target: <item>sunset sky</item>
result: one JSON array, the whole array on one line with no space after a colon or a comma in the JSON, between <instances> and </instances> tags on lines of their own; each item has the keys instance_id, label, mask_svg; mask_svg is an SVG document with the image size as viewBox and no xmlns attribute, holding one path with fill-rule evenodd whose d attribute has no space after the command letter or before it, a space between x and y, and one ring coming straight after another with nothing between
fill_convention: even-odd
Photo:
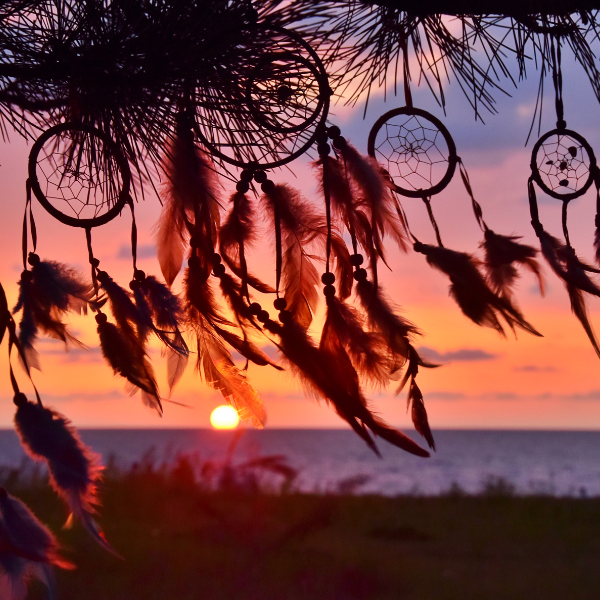
<instances>
[{"instance_id":1,"label":"sunset sky","mask_svg":"<svg viewBox=\"0 0 600 600\"><path fill-rule=\"evenodd\" d=\"M415 253L401 254L389 243L390 272L380 269L387 294L424 333L418 344L425 355L445 365L441 368L420 372L418 380L425 397L432 428L503 428L600 429L600 363L577 320L571 315L565 287L547 269L547 295L542 299L533 277L524 272L516 296L527 319L544 335L542 339L523 333L503 339L491 329L479 328L467 319L448 295L449 280L426 264L424 256ZM512 97L497 94L499 115L484 114L485 124L475 121L472 110L453 81L448 88L447 115L437 106L427 88L413 89L414 103L443 120L454 138L489 226L498 233L522 235L525 242L538 246L530 222L526 187L531 149L537 135L524 147L535 105L536 75L516 89L508 89ZM142 405L138 395L130 398L101 357L93 315L71 319L71 328L90 349L65 352L61 343L41 338L39 345L43 371L34 373L35 381L45 401L84 427L209 427L209 414L223 399L200 382L191 365L171 398L192 408L166 403L163 419ZM21 227L25 198L28 146L17 134L11 134L10 143L0 144L0 233L1 245L0 278L12 307L15 303L21 264ZM305 397L298 382L287 373L277 373L275 369L251 366L248 376L263 398L268 412L268 427L346 427L330 408ZM475 253L482 236L471 211L470 201L457 173L447 189L431 201L446 247ZM600 153L600 108L581 69L568 56L563 57L565 112L568 127L582 133ZM68 263L88 273L85 233L54 221L35 200L33 206L38 232L38 252L42 258ZM121 217L93 232L94 248L103 268L125 288L132 276L129 242L130 218L127 210ZM384 105L381 92L372 99L364 121L362 107L333 106L331 120L364 153L370 125L385 111L404 103L390 95ZM161 210L152 192L135 208L139 234L139 267L151 274L160 275L151 230ZM593 248L595 200L592 190L572 204L569 214L572 243L580 255L591 259ZM395 425L410 428L404 393L396 397L393 388L369 392L373 409ZM319 203L307 159L292 164L293 174L282 170L271 178L290 183ZM0 427L10 427L14 411L4 342L0 356ZM423 242L435 241L422 201L407 199L403 202L413 231ZM538 193L541 219L551 233L560 234L560 202ZM260 244L250 257L256 271L272 283L274 279L274 256L267 244ZM156 343L151 354L163 395L167 395L165 362ZM546 98L541 133L555 127L552 98ZM589 314L600 332L600 299L588 299ZM23 389L30 391L25 376L20 377ZM322 323L323 310L319 312L315 323ZM181 274L173 287L180 291ZM265 349L276 358L275 347Z\"/></svg>"}]
</instances>

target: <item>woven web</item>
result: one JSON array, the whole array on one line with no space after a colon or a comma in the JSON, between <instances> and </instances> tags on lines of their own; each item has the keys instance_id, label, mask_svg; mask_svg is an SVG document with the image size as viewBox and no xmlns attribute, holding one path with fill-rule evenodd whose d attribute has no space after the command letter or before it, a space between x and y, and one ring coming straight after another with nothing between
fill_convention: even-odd
<instances>
[{"instance_id":1,"label":"woven web","mask_svg":"<svg viewBox=\"0 0 600 600\"><path fill-rule=\"evenodd\" d=\"M108 212L118 201L122 183L119 169L115 159L104 151L104 146L101 139L86 133L68 131L48 140L38 156L36 171L41 190L49 203L66 216L78 219L91 219L99 217Z\"/></svg>"},{"instance_id":2,"label":"woven web","mask_svg":"<svg viewBox=\"0 0 600 600\"><path fill-rule=\"evenodd\" d=\"M449 149L443 134L428 119L414 115L397 115L385 123L378 133L375 148L376 156L379 162L382 162L398 187L416 191L430 189L440 182L447 171L449 163Z\"/></svg>"},{"instance_id":3,"label":"woven web","mask_svg":"<svg viewBox=\"0 0 600 600\"><path fill-rule=\"evenodd\" d=\"M590 175L590 160L586 148L579 141L568 135L556 134L544 142L538 151L536 160L537 168L543 183L552 191L559 194L569 194L582 189Z\"/></svg>"},{"instance_id":4,"label":"woven web","mask_svg":"<svg viewBox=\"0 0 600 600\"><path fill-rule=\"evenodd\" d=\"M268 128L299 129L317 112L321 100L318 80L307 61L288 55L278 55L274 52L273 59L260 67L254 75L250 89L250 98L259 114L259 118Z\"/></svg>"}]
</instances>

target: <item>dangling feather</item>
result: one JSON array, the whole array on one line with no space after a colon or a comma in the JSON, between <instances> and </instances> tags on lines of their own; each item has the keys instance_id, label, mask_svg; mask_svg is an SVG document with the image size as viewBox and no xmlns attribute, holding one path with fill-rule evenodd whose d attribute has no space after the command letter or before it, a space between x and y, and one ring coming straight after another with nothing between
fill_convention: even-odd
<instances>
[{"instance_id":1,"label":"dangling feather","mask_svg":"<svg viewBox=\"0 0 600 600\"><path fill-rule=\"evenodd\" d=\"M236 408L241 418L251 420L256 427L263 427L266 420L266 413L258 394L247 381L244 375L236 368L229 352L217 332L223 326L233 325L219 313L210 284L199 266L189 266L184 281L187 321L196 337L198 357L196 367L209 385L220 392L226 400Z\"/></svg>"},{"instance_id":2,"label":"dangling feather","mask_svg":"<svg viewBox=\"0 0 600 600\"><path fill-rule=\"evenodd\" d=\"M556 274L562 279L569 295L572 310L582 325L596 353L600 358L600 349L591 323L588 316L584 297L582 292L586 292L595 296L600 296L600 290L585 272L598 273L598 270L582 262L576 255L574 250L569 246L563 245L560 241L543 230L539 234L542 252L548 263Z\"/></svg>"},{"instance_id":3,"label":"dangling feather","mask_svg":"<svg viewBox=\"0 0 600 600\"><path fill-rule=\"evenodd\" d=\"M411 416L414 427L419 434L424 437L431 449L435 450L435 442L429 425L427 413L425 407L422 393L415 380L413 379L410 385L408 397L408 402L411 406Z\"/></svg>"},{"instance_id":4,"label":"dangling feather","mask_svg":"<svg viewBox=\"0 0 600 600\"><path fill-rule=\"evenodd\" d=\"M310 324L319 298L317 290L319 283L318 273L306 249L315 238L315 226L323 226L322 218L316 218L313 210L300 198L299 193L286 185L275 185L272 193L265 193L261 198L274 227L278 227L276 213L280 219L282 234L282 279L284 295L287 302L287 308L298 322L307 329Z\"/></svg>"},{"instance_id":5,"label":"dangling feather","mask_svg":"<svg viewBox=\"0 0 600 600\"><path fill-rule=\"evenodd\" d=\"M387 345L392 361L391 376L408 364L410 370L410 360L417 360L419 365L426 367L433 367L437 366L425 362L415 353L411 353L411 342L414 337L420 335L419 329L408 320L398 315L385 297L380 287L365 279L358 282L356 287L357 293L368 320L370 327L381 335Z\"/></svg>"},{"instance_id":6,"label":"dangling feather","mask_svg":"<svg viewBox=\"0 0 600 600\"><path fill-rule=\"evenodd\" d=\"M29 402L23 394L17 394L15 401L17 408L15 416L15 427L23 446L29 455L36 460L44 460L48 467L51 485L67 504L75 517L80 520L96 541L109 551L114 552L91 517L96 511L95 507L99 502L97 496L97 486L102 468L100 464L100 457L83 444L69 420L59 413L40 404Z\"/></svg>"},{"instance_id":7,"label":"dangling feather","mask_svg":"<svg viewBox=\"0 0 600 600\"><path fill-rule=\"evenodd\" d=\"M245 251L255 243L257 237L253 227L253 208L249 198L244 194L237 192L232 197L232 208L219 231L220 252L224 261L234 274L247 284L262 293L273 293L275 290L248 272L247 268Z\"/></svg>"},{"instance_id":8,"label":"dangling feather","mask_svg":"<svg viewBox=\"0 0 600 600\"><path fill-rule=\"evenodd\" d=\"M260 328L250 313L242 295L241 284L228 274L225 273L219 277L219 282L222 294L228 303L235 316L237 322L242 329L246 324L260 330Z\"/></svg>"},{"instance_id":9,"label":"dangling feather","mask_svg":"<svg viewBox=\"0 0 600 600\"><path fill-rule=\"evenodd\" d=\"M215 327L216 333L246 359L260 366L265 366L269 365L280 371L283 370L280 366L275 363L261 350L254 344L247 339L243 339L234 334L219 327Z\"/></svg>"},{"instance_id":10,"label":"dangling feather","mask_svg":"<svg viewBox=\"0 0 600 600\"><path fill-rule=\"evenodd\" d=\"M27 583L32 574L46 585L49 597L54 598L54 580L51 565L66 569L73 569L74 565L60 556L58 542L50 530L38 520L31 510L20 500L8 494L4 488L0 488L0 595L5 600L25 600L27 593Z\"/></svg>"},{"instance_id":11,"label":"dangling feather","mask_svg":"<svg viewBox=\"0 0 600 600\"><path fill-rule=\"evenodd\" d=\"M485 229L484 240L480 245L485 251L485 267L492 290L499 295L510 297L512 293L512 287L519 274L513 263L523 264L537 277L541 294L544 295L544 282L540 266L536 258L538 252L535 248L516 242L521 238L517 236L506 236L497 234L489 229Z\"/></svg>"},{"instance_id":12,"label":"dangling feather","mask_svg":"<svg viewBox=\"0 0 600 600\"><path fill-rule=\"evenodd\" d=\"M165 281L170 286L181 269L185 245L189 234L192 230L197 239L197 245L207 257L213 252L219 220L218 184L216 170L211 164L208 158L195 145L192 130L183 122L178 125L175 137L172 141L164 161L168 182L164 187L161 195L165 209L158 224L156 233L159 261Z\"/></svg>"},{"instance_id":13,"label":"dangling feather","mask_svg":"<svg viewBox=\"0 0 600 600\"><path fill-rule=\"evenodd\" d=\"M499 296L490 289L479 269L480 263L472 256L468 254L451 250L438 246L431 246L417 242L414 247L416 251L425 254L428 263L448 276L451 280L450 293L466 316L478 325L494 328L500 335L505 335L504 330L498 319L498 315L502 316L514 332L516 326L534 335L542 337L540 333L528 323L508 298Z\"/></svg>"},{"instance_id":14,"label":"dangling feather","mask_svg":"<svg viewBox=\"0 0 600 600\"><path fill-rule=\"evenodd\" d=\"M408 452L425 457L430 455L407 436L392 428L369 411L366 401L360 390L358 376L343 346L331 336L327 340L327 345L322 348L317 348L301 326L292 321L282 326L270 320L266 325L267 329L280 337L280 348L290 367L312 393L332 403L339 416L348 422L356 433L379 455L377 448L367 428L387 441Z\"/></svg>"},{"instance_id":15,"label":"dangling feather","mask_svg":"<svg viewBox=\"0 0 600 600\"><path fill-rule=\"evenodd\" d=\"M343 302L335 296L327 299L327 313L325 323L322 331L321 346L328 346L332 343L327 339L332 336L344 347L352 361L354 367L360 376L364 377L373 384L384 386L389 382L394 365L390 352L383 336L379 332L365 331L364 324L355 308Z\"/></svg>"},{"instance_id":16,"label":"dangling feather","mask_svg":"<svg viewBox=\"0 0 600 600\"><path fill-rule=\"evenodd\" d=\"M39 362L33 345L39 331L54 338L62 340L66 345L85 346L69 333L61 318L70 310L80 314L87 312L87 306L91 303L96 307L92 298L94 293L92 284L83 280L79 274L65 265L51 261L41 261L36 254L30 253L28 260L32 267L30 271L23 271L19 285L19 297L13 313L22 311L19 336L29 366L39 368Z\"/></svg>"},{"instance_id":17,"label":"dangling feather","mask_svg":"<svg viewBox=\"0 0 600 600\"><path fill-rule=\"evenodd\" d=\"M112 368L115 374L124 377L129 384L129 392L132 396L140 388L143 403L156 410L162 416L162 407L159 393L153 370L142 345L136 337L124 334L120 328L107 321L106 315L99 313L96 317L102 354Z\"/></svg>"},{"instance_id":18,"label":"dangling feather","mask_svg":"<svg viewBox=\"0 0 600 600\"><path fill-rule=\"evenodd\" d=\"M197 369L202 375L206 383L221 394L237 411L240 417L245 420L250 420L255 427L262 428L266 422L266 412L259 395L247 381L245 376L235 366L230 354L216 334L211 329L208 323L204 323L195 327L197 342Z\"/></svg>"},{"instance_id":19,"label":"dangling feather","mask_svg":"<svg viewBox=\"0 0 600 600\"><path fill-rule=\"evenodd\" d=\"M3 339L8 327L12 320L11 314L8 308L8 304L4 289L0 283L0 344L2 343Z\"/></svg>"},{"instance_id":20,"label":"dangling feather","mask_svg":"<svg viewBox=\"0 0 600 600\"><path fill-rule=\"evenodd\" d=\"M379 164L371 157L364 157L350 144L346 142L340 150L349 174L355 183L360 192L360 200L368 209L371 221L371 230L374 244L380 257L384 258L383 238L386 234L391 236L403 252L408 250L406 230L403 223L399 220L389 182L386 179Z\"/></svg>"},{"instance_id":21,"label":"dangling feather","mask_svg":"<svg viewBox=\"0 0 600 600\"><path fill-rule=\"evenodd\" d=\"M596 264L600 265L600 218L596 217L598 218L596 219L599 224L596 226L594 242L595 252L595 256Z\"/></svg>"}]
</instances>

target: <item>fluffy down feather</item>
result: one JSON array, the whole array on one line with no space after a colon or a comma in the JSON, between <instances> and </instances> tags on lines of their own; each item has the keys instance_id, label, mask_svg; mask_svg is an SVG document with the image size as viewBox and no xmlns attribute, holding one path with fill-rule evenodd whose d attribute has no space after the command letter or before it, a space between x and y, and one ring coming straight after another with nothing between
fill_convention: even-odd
<instances>
[{"instance_id":1,"label":"fluffy down feather","mask_svg":"<svg viewBox=\"0 0 600 600\"><path fill-rule=\"evenodd\" d=\"M15 427L23 446L29 455L36 460L43 460L47 464L51 485L67 504L75 518L79 519L98 542L109 551L114 552L91 517L96 512L95 507L99 502L97 496L97 486L102 468L99 455L92 452L80 439L75 429L67 418L55 411L40 404L31 402L22 394L17 394L15 401L17 408L15 415Z\"/></svg>"},{"instance_id":2,"label":"fluffy down feather","mask_svg":"<svg viewBox=\"0 0 600 600\"><path fill-rule=\"evenodd\" d=\"M59 546L52 532L40 522L33 513L23 502L7 493L4 488L0 488L0 597L7 600L24 600L27 593L27 584L31 576L38 578L47 586L49 598L54 598L54 580L51 565L71 570L74 566L59 555Z\"/></svg>"},{"instance_id":3,"label":"fluffy down feather","mask_svg":"<svg viewBox=\"0 0 600 600\"><path fill-rule=\"evenodd\" d=\"M498 319L498 315L502 316L514 332L515 327L519 327L536 336L542 336L524 318L507 297L499 296L490 289L479 269L480 263L471 255L438 246L431 246L417 242L414 246L416 251L425 254L428 263L448 276L451 281L450 294L456 301L464 314L477 324L493 328L501 335L505 335L504 330Z\"/></svg>"}]
</instances>

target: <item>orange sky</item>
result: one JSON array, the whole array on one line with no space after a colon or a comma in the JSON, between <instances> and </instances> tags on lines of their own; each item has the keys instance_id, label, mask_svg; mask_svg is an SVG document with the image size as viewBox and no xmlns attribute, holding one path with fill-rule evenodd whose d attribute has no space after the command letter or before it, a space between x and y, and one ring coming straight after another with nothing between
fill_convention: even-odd
<instances>
[{"instance_id":1,"label":"orange sky","mask_svg":"<svg viewBox=\"0 0 600 600\"><path fill-rule=\"evenodd\" d=\"M517 296L524 314L545 337L540 339L524 333L503 340L493 330L478 328L463 315L448 295L448 280L426 264L423 256L413 253L402 255L390 246L391 272L383 272L382 279L389 296L401 306L404 314L420 326L424 334L418 345L446 365L441 368L420 373L418 381L424 393L432 427L539 428L600 428L600 363L577 321L572 317L563 284L547 271L548 295L542 300L531 276L523 274ZM190 367L172 398L193 408L166 404L163 419L141 405L139 397L129 398L100 355L93 316L72 319L71 328L91 350L64 352L60 343L43 339L39 344L43 370L34 377L44 400L84 427L207 427L211 410L221 402L220 396L203 385ZM475 122L465 100L450 92L446 118L426 93L416 92L414 101L443 119L453 134L489 226L499 233L523 235L526 243L537 244L529 223L526 186L531 145L523 147L532 116L534 85L528 85L501 101L499 116L488 116L486 125ZM11 305L15 304L20 270L21 235L28 148L15 133L8 144L0 145L1 248L0 275ZM344 423L326 406L304 397L297 381L272 369L250 366L249 376L267 404L269 427L344 427ZM475 252L481 236L471 211L469 200L457 174L449 187L432 201L446 246L459 250ZM38 250L41 257L68 263L88 272L84 233L55 222L34 200L34 211L39 235ZM125 287L131 278L131 262L127 260L130 220L126 210L122 217L93 232L94 249L104 268ZM600 148L599 108L582 78L568 72L565 98L568 126L587 136L593 147ZM384 111L400 103L375 101L362 122L362 108L337 108L332 121L341 125L348 138L364 152L370 124ZM595 201L592 191L574 203L569 213L573 244L582 256L592 257ZM140 267L148 273L160 274L154 255L151 231L161 208L152 194L137 207ZM404 395L396 397L393 388L371 393L373 408L395 425L410 427ZM0 357L0 427L11 425L13 410L4 343ZM423 242L435 242L422 203L408 198L404 203L413 230ZM273 177L300 187L307 196L317 198L306 162L293 166L297 178L283 171ZM560 233L560 204L539 194L541 218L551 232ZM258 272L272 281L274 260L264 244L252 257ZM167 393L165 364L157 344L151 354L163 393ZM591 320L600 323L600 301L588 300ZM543 130L553 128L552 103L547 101ZM23 376L22 388L29 389Z\"/></svg>"}]
</instances>

